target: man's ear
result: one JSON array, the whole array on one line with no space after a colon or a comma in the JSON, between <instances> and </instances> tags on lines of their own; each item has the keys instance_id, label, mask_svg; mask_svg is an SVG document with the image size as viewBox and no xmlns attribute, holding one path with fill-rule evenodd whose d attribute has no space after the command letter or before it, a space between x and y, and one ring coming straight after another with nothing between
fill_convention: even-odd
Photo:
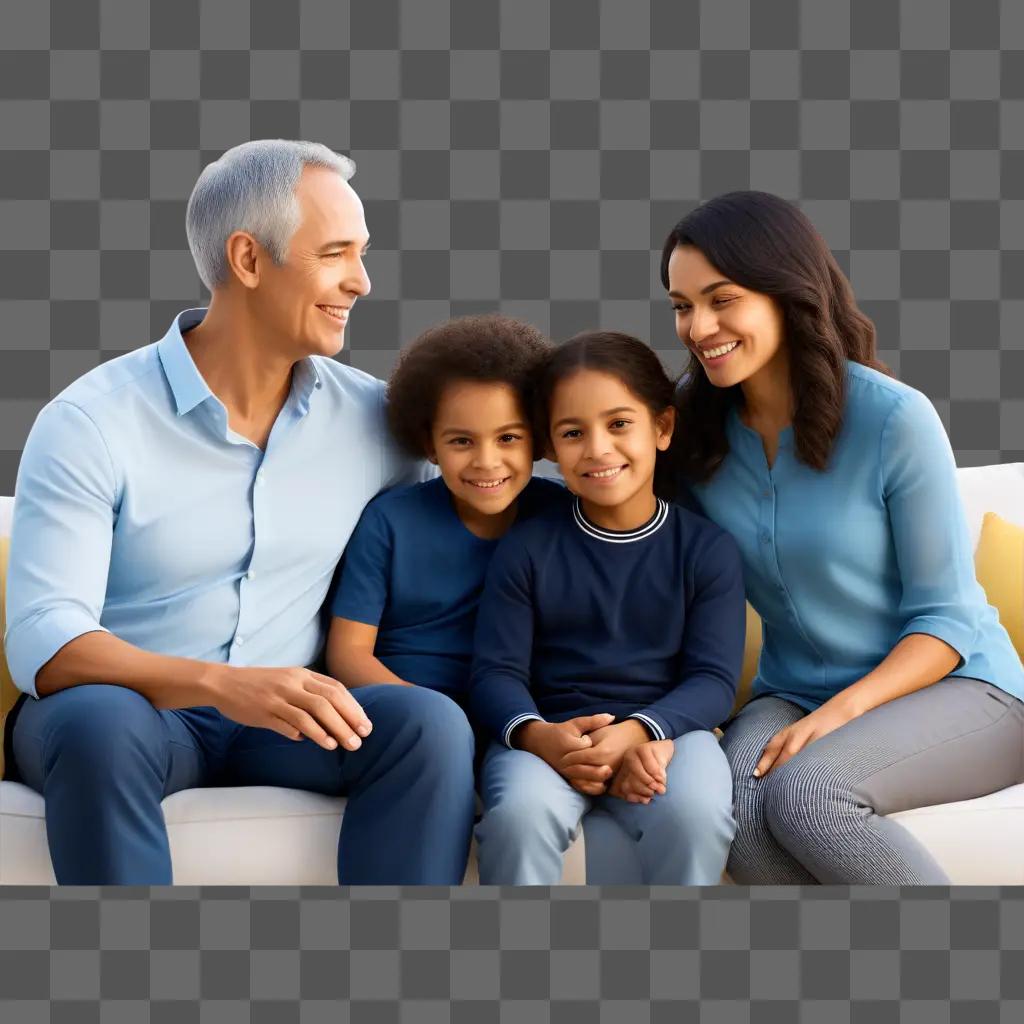
<instances>
[{"instance_id":1,"label":"man's ear","mask_svg":"<svg viewBox=\"0 0 1024 1024\"><path fill-rule=\"evenodd\" d=\"M234 231L225 242L225 254L230 272L246 288L253 289L260 283L260 263L269 257L267 253L251 235L242 231Z\"/></svg>"},{"instance_id":2,"label":"man's ear","mask_svg":"<svg viewBox=\"0 0 1024 1024\"><path fill-rule=\"evenodd\" d=\"M656 446L659 451L666 451L670 445L676 422L676 409L672 406L668 406L655 420L657 433Z\"/></svg>"}]
</instances>

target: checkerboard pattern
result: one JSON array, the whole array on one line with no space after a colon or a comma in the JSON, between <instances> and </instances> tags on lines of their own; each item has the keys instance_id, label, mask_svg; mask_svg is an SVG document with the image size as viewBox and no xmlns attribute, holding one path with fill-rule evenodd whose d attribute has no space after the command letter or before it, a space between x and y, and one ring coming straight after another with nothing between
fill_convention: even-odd
<instances>
[{"instance_id":1,"label":"checkerboard pattern","mask_svg":"<svg viewBox=\"0 0 1024 1024\"><path fill-rule=\"evenodd\" d=\"M41 404L90 367L160 337L178 310L205 301L183 237L184 203L201 168L233 143L268 136L315 138L353 156L371 230L373 295L359 303L342 358L384 377L402 344L447 315L500 308L562 337L592 325L624 329L648 339L673 370L683 361L656 273L657 255L669 227L699 200L732 188L761 187L800 202L825 236L878 327L883 358L938 406L962 465L1024 458L1024 3L1006 0L316 0L0 0L0 493L12 493L19 452ZM0 910L0 1020L5 1024L316 1022L450 1024L1008 1024L1024 1019L1024 901L1021 890L824 889L596 890L5 889Z\"/></svg>"},{"instance_id":2,"label":"checkerboard pattern","mask_svg":"<svg viewBox=\"0 0 1024 1024\"><path fill-rule=\"evenodd\" d=\"M825 235L878 327L883 355L904 380L924 390L939 408L962 464L1024 459L1024 27L1024 6L1011 0L650 0L151 0L4 0L0 7L0 341L0 493L10 493L26 433L43 402L98 362L161 337L176 311L205 300L183 236L184 203L202 166L248 137L315 138L353 156L374 242L369 268L375 290L352 317L345 360L385 377L399 348L428 325L453 314L502 308L563 338L589 325L625 329L649 340L675 370L683 357L656 273L659 246L675 221L701 199L738 186L768 189L799 202Z\"/></svg>"},{"instance_id":3,"label":"checkerboard pattern","mask_svg":"<svg viewBox=\"0 0 1024 1024\"><path fill-rule=\"evenodd\" d=\"M4 906L0 946L0 1017L7 1024L90 1024L94 1022L188 1024L543 1024L1015 1024L1024 1018L1024 900L1020 889L761 888L633 889L602 889L187 889L109 889L98 902L95 889L15 889Z\"/></svg>"}]
</instances>

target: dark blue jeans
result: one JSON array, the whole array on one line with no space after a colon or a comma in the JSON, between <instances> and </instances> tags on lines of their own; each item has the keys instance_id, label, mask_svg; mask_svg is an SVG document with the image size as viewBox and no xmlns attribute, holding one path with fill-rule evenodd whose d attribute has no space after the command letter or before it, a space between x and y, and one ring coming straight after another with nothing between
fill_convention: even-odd
<instances>
[{"instance_id":1,"label":"dark blue jeans","mask_svg":"<svg viewBox=\"0 0 1024 1024\"><path fill-rule=\"evenodd\" d=\"M280 786L348 797L338 849L338 877L341 884L460 884L465 871L474 816L473 735L463 711L449 698L427 689L387 685L366 686L353 691L374 726L359 751L325 750L309 739L292 741L273 731L239 725L211 707L159 711L141 694L120 686L83 683L39 699L28 698L19 709L12 740L16 777L45 797L48 841L56 879L61 884L171 884L171 859L161 800L175 791L204 786Z\"/></svg>"}]
</instances>

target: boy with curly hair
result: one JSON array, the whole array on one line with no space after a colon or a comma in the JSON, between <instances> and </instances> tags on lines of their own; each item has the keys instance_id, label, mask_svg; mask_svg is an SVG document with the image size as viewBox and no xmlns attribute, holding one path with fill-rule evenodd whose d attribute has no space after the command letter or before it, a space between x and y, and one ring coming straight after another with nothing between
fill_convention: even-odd
<instances>
[{"instance_id":1,"label":"boy with curly hair","mask_svg":"<svg viewBox=\"0 0 1024 1024\"><path fill-rule=\"evenodd\" d=\"M438 690L462 705L468 686L476 611L490 559L499 539L515 521L568 496L560 484L531 476L540 452L530 421L532 377L551 344L533 326L498 314L458 318L430 328L403 351L387 386L388 416L394 436L406 452L437 464L441 475L427 482L382 493L366 507L346 549L334 601L326 651L328 673L351 688L374 684L416 685Z\"/></svg>"}]
</instances>

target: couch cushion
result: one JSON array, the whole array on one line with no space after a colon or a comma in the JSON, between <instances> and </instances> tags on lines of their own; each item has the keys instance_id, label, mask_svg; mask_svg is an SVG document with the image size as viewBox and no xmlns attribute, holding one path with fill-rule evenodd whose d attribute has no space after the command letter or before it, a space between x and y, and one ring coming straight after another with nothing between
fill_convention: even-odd
<instances>
[{"instance_id":1,"label":"couch cushion","mask_svg":"<svg viewBox=\"0 0 1024 1024\"><path fill-rule=\"evenodd\" d=\"M1024 846L1024 783L975 799L909 810L893 814L890 818L909 830L938 861L955 885L1021 885L1024 881L1024 859L1019 855Z\"/></svg>"},{"instance_id":2,"label":"couch cushion","mask_svg":"<svg viewBox=\"0 0 1024 1024\"><path fill-rule=\"evenodd\" d=\"M11 678L4 655L3 639L6 628L6 579L9 551L9 537L0 535L0 780L4 775L4 728L7 715L20 695Z\"/></svg>"},{"instance_id":3,"label":"couch cushion","mask_svg":"<svg viewBox=\"0 0 1024 1024\"><path fill-rule=\"evenodd\" d=\"M985 591L989 603L997 609L1001 623L1007 631L1019 656L1024 660L1024 528L1013 525L994 512L985 513L975 558L977 578Z\"/></svg>"},{"instance_id":4,"label":"couch cushion","mask_svg":"<svg viewBox=\"0 0 1024 1024\"><path fill-rule=\"evenodd\" d=\"M964 507L973 546L977 546L981 531L984 513L995 512L1010 522L1024 526L1024 463L1005 464L963 468L957 469L957 481Z\"/></svg>"}]
</instances>

